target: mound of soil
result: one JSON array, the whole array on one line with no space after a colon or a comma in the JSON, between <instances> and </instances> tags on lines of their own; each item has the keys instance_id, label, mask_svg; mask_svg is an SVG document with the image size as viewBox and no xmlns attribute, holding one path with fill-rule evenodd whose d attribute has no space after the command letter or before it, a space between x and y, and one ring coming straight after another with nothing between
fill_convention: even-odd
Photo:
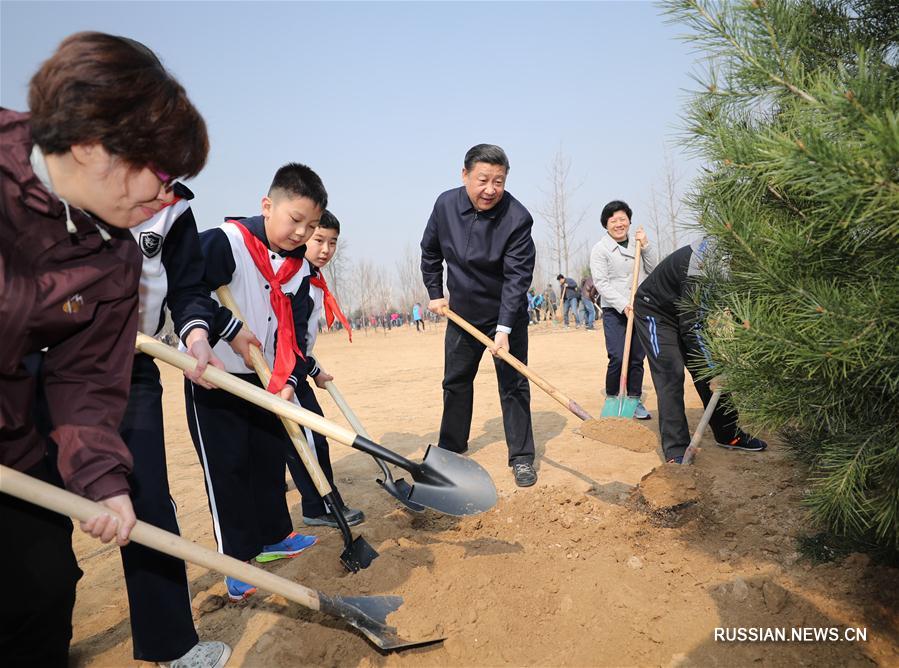
<instances>
[{"instance_id":1,"label":"mound of soil","mask_svg":"<svg viewBox=\"0 0 899 668\"><path fill-rule=\"evenodd\" d=\"M658 448L658 440L656 434L640 424L631 419L605 417L603 418L587 420L579 427L582 435L609 445L613 445L637 452L652 452Z\"/></svg>"},{"instance_id":2,"label":"mound of soil","mask_svg":"<svg viewBox=\"0 0 899 668\"><path fill-rule=\"evenodd\" d=\"M669 510L700 501L700 492L698 485L699 471L692 466L673 464L664 464L656 468L642 478L637 488L640 495L652 510Z\"/></svg>"}]
</instances>

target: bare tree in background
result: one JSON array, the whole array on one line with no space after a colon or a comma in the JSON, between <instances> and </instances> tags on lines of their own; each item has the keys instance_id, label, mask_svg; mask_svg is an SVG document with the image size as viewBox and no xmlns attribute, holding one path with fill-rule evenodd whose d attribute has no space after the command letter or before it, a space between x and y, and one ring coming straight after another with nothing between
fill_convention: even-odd
<instances>
[{"instance_id":1,"label":"bare tree in background","mask_svg":"<svg viewBox=\"0 0 899 668\"><path fill-rule=\"evenodd\" d=\"M426 305L428 301L428 294L424 286L421 271L421 256L419 247L415 244L407 243L402 258L396 262L396 266L399 300L399 307L403 309L403 313L410 313L413 305L417 302Z\"/></svg>"},{"instance_id":2,"label":"bare tree in background","mask_svg":"<svg viewBox=\"0 0 899 668\"><path fill-rule=\"evenodd\" d=\"M351 303L352 297L349 282L352 269L349 257L347 253L349 244L346 240L339 243L338 249L328 264L324 267L323 272L324 276L329 288L342 305L345 300L348 307Z\"/></svg>"},{"instance_id":3,"label":"bare tree in background","mask_svg":"<svg viewBox=\"0 0 899 668\"><path fill-rule=\"evenodd\" d=\"M374 312L381 314L387 313L388 317L393 306L395 299L394 289L385 267L381 266L374 266L371 272L371 290Z\"/></svg>"},{"instance_id":4,"label":"bare tree in background","mask_svg":"<svg viewBox=\"0 0 899 668\"><path fill-rule=\"evenodd\" d=\"M655 185L650 187L649 209L647 218L649 222L648 227L652 234L651 238L652 242L656 243L660 259L668 254L668 249L667 234L663 235L663 231L666 227L666 223L663 219L659 198Z\"/></svg>"},{"instance_id":5,"label":"bare tree in background","mask_svg":"<svg viewBox=\"0 0 899 668\"><path fill-rule=\"evenodd\" d=\"M670 153L666 152L665 159L663 181L665 213L669 229L672 251L678 248L678 226L680 221L682 206L678 190L681 178L674 166Z\"/></svg>"},{"instance_id":6,"label":"bare tree in background","mask_svg":"<svg viewBox=\"0 0 899 668\"><path fill-rule=\"evenodd\" d=\"M376 298L373 287L375 270L374 266L370 260L364 259L354 264L349 275L349 281L352 286L351 290L355 308L359 308L364 324L368 326L370 316L377 313L375 303Z\"/></svg>"},{"instance_id":7,"label":"bare tree in background","mask_svg":"<svg viewBox=\"0 0 899 668\"><path fill-rule=\"evenodd\" d=\"M567 276L569 272L570 255L575 243L574 236L578 227L585 217L586 212L575 215L570 212L569 201L571 195L581 186L569 187L571 160L565 157L560 147L548 169L549 188L543 191L548 200L536 211L548 224L550 232L550 261L555 264L558 272Z\"/></svg>"},{"instance_id":8,"label":"bare tree in background","mask_svg":"<svg viewBox=\"0 0 899 668\"><path fill-rule=\"evenodd\" d=\"M590 253L593 245L588 241L584 240L579 243L572 253L572 263L573 271L571 277L577 280L590 276Z\"/></svg>"},{"instance_id":9,"label":"bare tree in background","mask_svg":"<svg viewBox=\"0 0 899 668\"><path fill-rule=\"evenodd\" d=\"M664 163L661 175L661 185L659 190L655 185L651 186L648 216L649 225L658 244L660 259L678 248L678 228L683 224L681 196L679 190L682 176L675 167L670 154L666 149L664 157Z\"/></svg>"}]
</instances>

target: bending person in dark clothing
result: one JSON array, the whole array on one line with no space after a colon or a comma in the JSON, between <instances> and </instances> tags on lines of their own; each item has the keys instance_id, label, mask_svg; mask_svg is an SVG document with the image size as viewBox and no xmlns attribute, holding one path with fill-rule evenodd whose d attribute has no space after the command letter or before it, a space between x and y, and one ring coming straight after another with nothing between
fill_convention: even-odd
<instances>
[{"instance_id":1,"label":"bending person in dark clothing","mask_svg":"<svg viewBox=\"0 0 899 668\"><path fill-rule=\"evenodd\" d=\"M664 456L668 462L681 463L690 439L684 404L684 367L688 365L696 389L705 407L713 394L708 380L699 380L693 370L709 365L702 339L702 317L696 310L684 310L683 303L690 303L690 293L696 286L704 254L710 249L710 239L704 239L679 249L661 261L638 289L634 305L636 332L646 353L658 400L659 422ZM760 452L768 446L763 440L748 435L737 427L738 414L722 397L712 415L710 422L717 444L723 448Z\"/></svg>"}]
</instances>

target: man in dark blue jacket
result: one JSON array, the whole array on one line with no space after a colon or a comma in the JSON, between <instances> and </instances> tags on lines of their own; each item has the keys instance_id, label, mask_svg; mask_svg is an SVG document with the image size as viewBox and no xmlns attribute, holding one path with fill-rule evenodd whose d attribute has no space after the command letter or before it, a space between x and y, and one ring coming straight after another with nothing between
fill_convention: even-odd
<instances>
[{"instance_id":1,"label":"man in dark blue jacket","mask_svg":"<svg viewBox=\"0 0 899 668\"><path fill-rule=\"evenodd\" d=\"M422 274L430 299L428 309L438 314L450 304L443 291L443 261L447 266L447 284L455 311L495 341L491 353L503 348L527 364L528 337L527 290L531 283L535 260L535 248L531 235L533 220L526 208L504 189L510 165L505 152L496 145L479 144L467 151L462 172L463 186L443 193L438 197L422 238ZM468 449L473 405L473 385L484 346L450 320L445 337L444 408L439 446L461 454ZM535 484L537 476L533 466L535 452L530 410L529 383L511 367L495 359L509 460L517 485L524 487Z\"/></svg>"}]
</instances>

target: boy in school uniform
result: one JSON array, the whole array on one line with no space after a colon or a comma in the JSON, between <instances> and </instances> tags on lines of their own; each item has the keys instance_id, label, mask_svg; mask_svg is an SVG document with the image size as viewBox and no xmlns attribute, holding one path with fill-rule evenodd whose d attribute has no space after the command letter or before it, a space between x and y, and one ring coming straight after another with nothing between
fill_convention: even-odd
<instances>
[{"instance_id":1,"label":"boy in school uniform","mask_svg":"<svg viewBox=\"0 0 899 668\"><path fill-rule=\"evenodd\" d=\"M319 331L318 325L323 311L329 329L336 318L343 326L352 341L351 327L325 282L322 269L331 259L336 251L340 228L339 220L330 212L325 210L317 227L306 246L305 260L311 265L310 292L307 304L310 315L303 343L300 347L306 358L306 374L312 379L318 387L324 389L326 382L333 380L333 376L323 370L311 354ZM301 494L302 501L303 523L308 526L325 526L337 528L338 524L332 515L333 509L329 508L318 492L292 444L288 442L287 457L288 468ZM314 448L319 463L333 491L348 525L353 526L360 524L365 520L364 513L360 510L347 507L335 485L330 458L328 441L324 436L304 427L306 439ZM301 406L323 416L323 412L310 385L304 378L298 377L296 388L296 397Z\"/></svg>"},{"instance_id":2,"label":"boy in school uniform","mask_svg":"<svg viewBox=\"0 0 899 668\"><path fill-rule=\"evenodd\" d=\"M232 220L200 235L205 259L205 285L210 292L227 284L240 307L248 329L256 336L273 373L267 389L290 401L300 378L304 378L308 366L297 344L308 326L310 264L304 261L305 244L316 229L327 202L327 193L318 175L306 165L290 163L277 170L267 195L262 200L262 215L240 220ZM187 380L185 388L189 428L202 465L219 551L242 560L264 562L294 557L315 543L317 538L294 533L286 502L284 484L286 431L276 415L221 390L208 389ZM213 349L228 371L258 386L262 385L241 356L233 352L226 342L219 342ZM235 601L244 599L256 592L256 587L226 576L228 596ZM234 322L226 337L244 326Z\"/></svg>"}]
</instances>

